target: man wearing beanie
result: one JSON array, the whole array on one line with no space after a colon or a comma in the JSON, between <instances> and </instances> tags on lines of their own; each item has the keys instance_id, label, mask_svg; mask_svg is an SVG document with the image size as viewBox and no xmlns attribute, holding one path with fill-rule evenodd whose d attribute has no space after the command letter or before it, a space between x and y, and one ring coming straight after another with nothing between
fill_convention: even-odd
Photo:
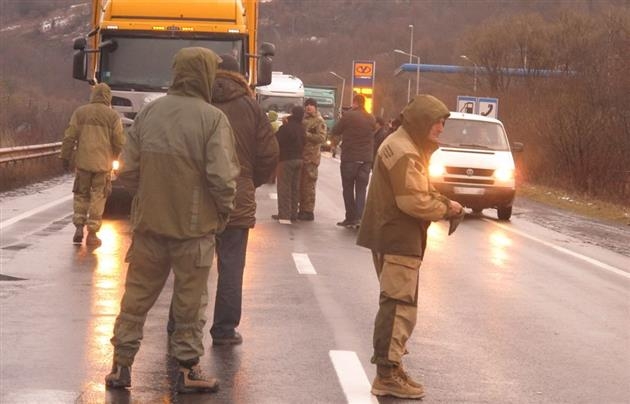
<instances>
[{"instance_id":1,"label":"man wearing beanie","mask_svg":"<svg viewBox=\"0 0 630 404\"><path fill-rule=\"evenodd\" d=\"M305 102L305 112L303 124L306 131L306 135L303 153L303 163L301 175L299 208L298 219L305 221L310 221L314 220L314 212L316 193L316 183L318 176L318 167L320 163L321 153L321 145L325 142L327 130L326 124L318 110L316 100L312 98L308 98Z\"/></svg>"},{"instance_id":2,"label":"man wearing beanie","mask_svg":"<svg viewBox=\"0 0 630 404\"><path fill-rule=\"evenodd\" d=\"M403 368L402 357L407 352L406 343L416 324L417 312L419 271L427 243L427 230L431 222L459 215L462 211L462 206L438 193L431 184L428 175L428 165L431 154L438 148L438 140L450 112L441 101L431 95L417 95L402 111L402 125L384 140L376 155L363 218L356 244L370 249L380 285L379 309L376 316L373 337L374 352L371 360L377 367L377 375L373 382L371 391L374 395L418 399L424 396L423 386L410 378Z\"/></svg>"}]
</instances>

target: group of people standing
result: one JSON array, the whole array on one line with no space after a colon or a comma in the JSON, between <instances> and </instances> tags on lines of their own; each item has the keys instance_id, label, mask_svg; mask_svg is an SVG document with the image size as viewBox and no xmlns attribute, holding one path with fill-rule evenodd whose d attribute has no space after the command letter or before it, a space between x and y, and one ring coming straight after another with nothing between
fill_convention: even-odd
<instances>
[{"instance_id":1,"label":"group of people standing","mask_svg":"<svg viewBox=\"0 0 630 404\"><path fill-rule=\"evenodd\" d=\"M218 379L204 375L199 364L204 351L202 336L208 299L207 281L215 253L218 261L218 278L213 321L210 331L214 345L237 345L244 341L237 329L241 317L242 285L249 231L255 225L255 189L266 182L278 166L278 220L289 224L293 220L313 220L320 148L326 137L326 126L313 99L295 107L277 133L255 100L235 58L225 55L220 57L209 49L196 47L180 49L173 58L173 81L166 95L144 106L124 139L120 120L111 108L111 91L105 83L94 86L90 103L76 110L65 133L61 157L65 169L69 167L73 149L77 155L73 222L77 228L72 242L82 243L84 227L88 227L87 245L100 246L97 235L105 200L110 189L109 164L121 152L120 182L134 195L130 219L133 235L125 260L129 263L122 300L111 340L114 349L112 369L105 379L107 388L131 387L131 368L140 346L147 314L156 301L172 270L175 279L168 324L169 354L180 365L175 388L180 393L211 392L218 390ZM435 191L428 178L428 162L450 113L443 103L430 95L417 95L400 114L400 127L385 138L384 123L366 112L364 96L355 95L352 106L331 131L341 138L341 175L346 216L339 226L359 226L357 244L370 249L380 285L379 307L374 326L372 363L378 366L371 393L406 398L421 398L424 394L422 385L411 378L402 367L402 356L407 353L406 343L416 325L419 271L427 243L427 230L431 222L462 214L462 206Z\"/></svg>"}]
</instances>

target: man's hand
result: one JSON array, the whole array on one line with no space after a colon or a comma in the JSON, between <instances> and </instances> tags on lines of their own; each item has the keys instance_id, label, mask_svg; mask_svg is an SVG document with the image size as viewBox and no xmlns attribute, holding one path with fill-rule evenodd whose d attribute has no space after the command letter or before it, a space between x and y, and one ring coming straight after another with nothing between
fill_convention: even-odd
<instances>
[{"instance_id":1,"label":"man's hand","mask_svg":"<svg viewBox=\"0 0 630 404\"><path fill-rule=\"evenodd\" d=\"M62 166L63 170L68 171L70 170L70 161L66 159L62 159Z\"/></svg>"},{"instance_id":2,"label":"man's hand","mask_svg":"<svg viewBox=\"0 0 630 404\"><path fill-rule=\"evenodd\" d=\"M450 217L460 215L463 209L462 205L456 201L451 200L447 217Z\"/></svg>"}]
</instances>

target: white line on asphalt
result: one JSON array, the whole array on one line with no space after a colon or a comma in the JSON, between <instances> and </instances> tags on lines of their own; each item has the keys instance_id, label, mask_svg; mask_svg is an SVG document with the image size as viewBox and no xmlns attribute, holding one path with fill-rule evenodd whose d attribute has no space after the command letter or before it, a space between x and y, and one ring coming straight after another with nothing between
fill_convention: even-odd
<instances>
[{"instance_id":1,"label":"white line on asphalt","mask_svg":"<svg viewBox=\"0 0 630 404\"><path fill-rule=\"evenodd\" d=\"M293 259L295 263L298 273L303 274L317 274L307 254L301 253L292 253Z\"/></svg>"},{"instance_id":2,"label":"white line on asphalt","mask_svg":"<svg viewBox=\"0 0 630 404\"><path fill-rule=\"evenodd\" d=\"M363 369L356 353L351 351L330 350L329 354L344 393L349 404L370 403L378 403L378 401L370 392L371 386Z\"/></svg>"},{"instance_id":3,"label":"white line on asphalt","mask_svg":"<svg viewBox=\"0 0 630 404\"><path fill-rule=\"evenodd\" d=\"M273 200L277 200L277 193L269 193L269 198Z\"/></svg>"},{"instance_id":4,"label":"white line on asphalt","mask_svg":"<svg viewBox=\"0 0 630 404\"><path fill-rule=\"evenodd\" d=\"M518 230L512 228L503 224L498 223L484 218L485 221L492 223L501 228L507 231L512 232L521 236L542 244L558 251L574 257L620 276L630 279L630 273L624 271L620 269L584 255L577 253L568 249L540 239Z\"/></svg>"},{"instance_id":5,"label":"white line on asphalt","mask_svg":"<svg viewBox=\"0 0 630 404\"><path fill-rule=\"evenodd\" d=\"M31 216L46 210L69 200L73 198L73 193L62 198L30 210L21 214L4 221L0 223L0 229L4 229L6 227L10 226L23 219Z\"/></svg>"}]
</instances>

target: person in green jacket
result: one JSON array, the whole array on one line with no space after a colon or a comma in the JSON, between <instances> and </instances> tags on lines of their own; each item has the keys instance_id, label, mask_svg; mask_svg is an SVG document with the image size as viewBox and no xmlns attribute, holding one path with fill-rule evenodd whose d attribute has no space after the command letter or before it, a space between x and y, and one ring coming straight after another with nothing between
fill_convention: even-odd
<instances>
[{"instance_id":1,"label":"person in green jacket","mask_svg":"<svg viewBox=\"0 0 630 404\"><path fill-rule=\"evenodd\" d=\"M218 390L218 380L203 374L198 363L204 351L202 330L199 326L202 296L207 294L207 282L215 247L215 236L225 228L234 205L237 178L240 171L232 129L226 115L211 104L212 88L220 58L209 49L197 47L179 49L173 60L174 80L166 95L146 105L138 114L128 134L128 141L121 155L120 181L134 196L131 211L132 242L125 259L129 263L122 300L111 340L114 350L112 371L104 379L108 388L123 388L131 386L131 367L139 349L147 313L156 301L172 269L175 278L172 305L175 328L169 340L169 352L180 366L175 388L179 393L210 392Z\"/></svg>"},{"instance_id":2,"label":"person in green jacket","mask_svg":"<svg viewBox=\"0 0 630 404\"><path fill-rule=\"evenodd\" d=\"M64 169L69 170L73 152L75 152L76 175L73 187L74 198L73 209L73 223L76 229L73 239L74 244L82 243L84 235L84 227L87 227L86 245L97 247L101 245L101 241L96 234L101 226L106 200L111 190L111 176L112 163L118 156L125 141L125 137L120 117L111 107L112 92L109 86L103 82L93 86L89 103L78 108L73 113L63 138L60 158Z\"/></svg>"},{"instance_id":3,"label":"person in green jacket","mask_svg":"<svg viewBox=\"0 0 630 404\"><path fill-rule=\"evenodd\" d=\"M422 398L424 394L422 385L409 377L403 368L402 357L406 352L406 343L416 325L419 271L427 241L427 230L431 222L462 214L462 206L438 193L431 184L428 175L429 156L438 148L438 138L450 113L444 104L436 98L429 95L418 95L402 110L402 125L384 140L377 153L365 208L356 244L370 249L380 285L379 309L376 315L373 338L374 352L371 362L377 365L377 374L372 386L372 393L378 396L390 395L401 398Z\"/></svg>"}]
</instances>

